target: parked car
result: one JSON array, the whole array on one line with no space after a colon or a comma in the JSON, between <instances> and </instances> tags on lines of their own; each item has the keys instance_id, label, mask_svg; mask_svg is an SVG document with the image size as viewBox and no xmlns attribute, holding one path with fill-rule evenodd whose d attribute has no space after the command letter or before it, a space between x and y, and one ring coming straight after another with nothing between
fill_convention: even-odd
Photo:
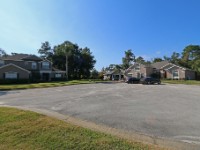
<instances>
[{"instance_id":1,"label":"parked car","mask_svg":"<svg viewBox=\"0 0 200 150\"><path fill-rule=\"evenodd\" d=\"M149 77L144 78L140 79L140 83L145 84L161 84L161 83L160 79Z\"/></svg>"},{"instance_id":2,"label":"parked car","mask_svg":"<svg viewBox=\"0 0 200 150\"><path fill-rule=\"evenodd\" d=\"M129 77L131 78L128 78L125 82L129 84L134 84L135 83L136 84L140 82L140 79L133 77Z\"/></svg>"}]
</instances>

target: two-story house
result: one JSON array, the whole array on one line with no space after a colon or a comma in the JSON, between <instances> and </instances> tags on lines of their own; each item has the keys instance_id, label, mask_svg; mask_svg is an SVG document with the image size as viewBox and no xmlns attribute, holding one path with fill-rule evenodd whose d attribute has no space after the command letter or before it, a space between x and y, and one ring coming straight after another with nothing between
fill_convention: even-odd
<instances>
[{"instance_id":1,"label":"two-story house","mask_svg":"<svg viewBox=\"0 0 200 150\"><path fill-rule=\"evenodd\" d=\"M14 53L11 55L5 56L0 58L0 79L24 79L37 78L40 80L49 81L54 78L64 78L65 74L65 71L61 71L53 68L52 65L53 64L49 61L36 56L37 55L20 54Z\"/></svg>"}]
</instances>

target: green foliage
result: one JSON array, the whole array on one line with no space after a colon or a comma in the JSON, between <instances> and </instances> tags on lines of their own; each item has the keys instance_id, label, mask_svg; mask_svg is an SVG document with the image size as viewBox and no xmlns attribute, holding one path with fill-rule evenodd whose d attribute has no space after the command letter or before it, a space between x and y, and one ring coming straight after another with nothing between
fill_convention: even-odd
<instances>
[{"instance_id":1,"label":"green foliage","mask_svg":"<svg viewBox=\"0 0 200 150\"><path fill-rule=\"evenodd\" d=\"M102 72L99 72L98 77L99 79L103 80L104 76L104 72L100 71Z\"/></svg>"},{"instance_id":2,"label":"green foliage","mask_svg":"<svg viewBox=\"0 0 200 150\"><path fill-rule=\"evenodd\" d=\"M157 57L155 58L154 58L152 62L154 63L163 61L163 59L158 57Z\"/></svg>"},{"instance_id":3,"label":"green foliage","mask_svg":"<svg viewBox=\"0 0 200 150\"><path fill-rule=\"evenodd\" d=\"M166 61L170 61L172 59L170 57L164 56L163 55L163 59Z\"/></svg>"},{"instance_id":4,"label":"green foliage","mask_svg":"<svg viewBox=\"0 0 200 150\"><path fill-rule=\"evenodd\" d=\"M144 58L140 56L136 58L135 61L136 62L142 64L146 63L145 62Z\"/></svg>"},{"instance_id":5,"label":"green foliage","mask_svg":"<svg viewBox=\"0 0 200 150\"><path fill-rule=\"evenodd\" d=\"M172 56L171 54L170 62L175 64L179 64L180 60L180 54L175 52L173 52Z\"/></svg>"},{"instance_id":6,"label":"green foliage","mask_svg":"<svg viewBox=\"0 0 200 150\"><path fill-rule=\"evenodd\" d=\"M54 47L53 51L49 57L53 64L53 68L54 67L61 70L66 70L66 77L68 79L75 79L90 78L90 73L92 69L93 69L96 62L96 61L89 48L86 47L82 49L78 45L73 43L69 41L66 41L61 44L54 46ZM50 46L48 45L51 45L47 42L43 43L39 53L44 55L49 54Z\"/></svg>"},{"instance_id":7,"label":"green foliage","mask_svg":"<svg viewBox=\"0 0 200 150\"><path fill-rule=\"evenodd\" d=\"M80 66L79 70L80 68L80 73L82 76L82 78L88 78L90 75L90 70L94 68L94 64L96 63L96 59L95 61L94 57L91 52L89 48L85 47L84 49L81 49L80 53L81 51L80 59L81 61Z\"/></svg>"},{"instance_id":8,"label":"green foliage","mask_svg":"<svg viewBox=\"0 0 200 150\"><path fill-rule=\"evenodd\" d=\"M193 69L194 70L199 73L200 73L200 46L198 45L190 45L186 47L185 48L182 53L182 55L181 62L182 66Z\"/></svg>"},{"instance_id":9,"label":"green foliage","mask_svg":"<svg viewBox=\"0 0 200 150\"><path fill-rule=\"evenodd\" d=\"M7 55L5 49L4 51L1 47L0 50L0 57L6 56Z\"/></svg>"},{"instance_id":10,"label":"green foliage","mask_svg":"<svg viewBox=\"0 0 200 150\"><path fill-rule=\"evenodd\" d=\"M54 47L54 50L57 55L66 56L66 55L70 56L73 52L75 48L75 44L73 44L73 43L69 41L65 41L65 42L59 45Z\"/></svg>"},{"instance_id":11,"label":"green foliage","mask_svg":"<svg viewBox=\"0 0 200 150\"><path fill-rule=\"evenodd\" d=\"M192 80L175 80L170 79L166 80L162 80L163 83L174 84L179 84L192 85L200 85L200 81Z\"/></svg>"},{"instance_id":12,"label":"green foliage","mask_svg":"<svg viewBox=\"0 0 200 150\"><path fill-rule=\"evenodd\" d=\"M54 87L63 86L67 86L81 84L92 84L96 83L96 81L90 80L86 79L88 80L76 80L66 81L66 79L62 79L65 81L58 81L52 82L54 81L41 83L34 83L28 84L25 82L24 83L20 81L26 81L29 82L29 80L16 80L20 82L14 82L16 83L11 82L10 84L5 83L4 85L0 84L0 90L7 90L24 89L41 88ZM4 82L7 80L1 80Z\"/></svg>"},{"instance_id":13,"label":"green foliage","mask_svg":"<svg viewBox=\"0 0 200 150\"><path fill-rule=\"evenodd\" d=\"M1 125L0 132L0 149L12 150L21 149L31 150L38 149L46 150L53 149L66 150L70 149L77 150L82 149L86 150L90 150L94 149L99 150L103 149L106 150L143 150L158 149L156 147L134 142L127 141L104 133L97 132L67 123L63 121L58 120L42 115L33 112L20 110L12 108L6 108L2 107L0 110L0 127Z\"/></svg>"},{"instance_id":14,"label":"green foliage","mask_svg":"<svg viewBox=\"0 0 200 150\"><path fill-rule=\"evenodd\" d=\"M47 41L46 41L43 43L42 44L40 49L38 49L38 52L42 58L45 58L50 59L52 57L53 53L52 49L51 48L50 43Z\"/></svg>"},{"instance_id":15,"label":"green foliage","mask_svg":"<svg viewBox=\"0 0 200 150\"><path fill-rule=\"evenodd\" d=\"M0 79L0 84L21 84L30 83L30 80L28 79Z\"/></svg>"},{"instance_id":16,"label":"green foliage","mask_svg":"<svg viewBox=\"0 0 200 150\"><path fill-rule=\"evenodd\" d=\"M91 72L91 74L90 78L93 79L98 79L99 77L99 72L95 69L94 68Z\"/></svg>"},{"instance_id":17,"label":"green foliage","mask_svg":"<svg viewBox=\"0 0 200 150\"><path fill-rule=\"evenodd\" d=\"M131 49L130 49L126 51L125 52L125 57L122 58L122 62L123 64L122 65L124 69L128 69L130 67L131 63L131 62L135 61L135 56Z\"/></svg>"}]
</instances>

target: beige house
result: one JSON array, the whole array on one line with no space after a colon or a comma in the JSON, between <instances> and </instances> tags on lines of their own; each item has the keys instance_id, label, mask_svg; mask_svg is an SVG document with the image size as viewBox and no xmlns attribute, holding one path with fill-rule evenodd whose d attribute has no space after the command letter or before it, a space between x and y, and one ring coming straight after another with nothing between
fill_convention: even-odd
<instances>
[{"instance_id":1,"label":"beige house","mask_svg":"<svg viewBox=\"0 0 200 150\"><path fill-rule=\"evenodd\" d=\"M135 63L125 71L125 76L128 77L132 77L141 78L149 76L153 73L153 69L150 65L146 65L138 63Z\"/></svg>"},{"instance_id":2,"label":"beige house","mask_svg":"<svg viewBox=\"0 0 200 150\"><path fill-rule=\"evenodd\" d=\"M35 55L21 54L14 53L14 54L6 56L0 58L0 79L25 79L36 78L40 80L44 80L47 81L51 80L55 78L64 78L66 72L58 70L52 68L52 63L49 61L36 56Z\"/></svg>"},{"instance_id":3,"label":"beige house","mask_svg":"<svg viewBox=\"0 0 200 150\"><path fill-rule=\"evenodd\" d=\"M144 64L135 63L125 71L125 76L128 77L134 77L138 78L147 77L155 75L159 75L160 78L171 79L187 79L192 80L196 79L195 73L196 72L191 70L180 66L169 62L167 61L161 61L163 62L159 62L151 64L146 65Z\"/></svg>"},{"instance_id":4,"label":"beige house","mask_svg":"<svg viewBox=\"0 0 200 150\"><path fill-rule=\"evenodd\" d=\"M118 80L116 81L120 80L123 80L124 78L124 74L123 70L112 70L114 71L109 71L104 74L104 80Z\"/></svg>"}]
</instances>

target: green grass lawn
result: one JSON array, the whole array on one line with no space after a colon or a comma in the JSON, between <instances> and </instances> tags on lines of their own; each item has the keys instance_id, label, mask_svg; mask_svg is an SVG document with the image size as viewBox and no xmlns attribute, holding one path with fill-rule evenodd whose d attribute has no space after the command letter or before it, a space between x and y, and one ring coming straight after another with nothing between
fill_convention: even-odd
<instances>
[{"instance_id":1,"label":"green grass lawn","mask_svg":"<svg viewBox=\"0 0 200 150\"><path fill-rule=\"evenodd\" d=\"M200 81L194 80L162 80L163 83L176 84L180 84L193 85L200 85Z\"/></svg>"},{"instance_id":2,"label":"green grass lawn","mask_svg":"<svg viewBox=\"0 0 200 150\"><path fill-rule=\"evenodd\" d=\"M141 150L158 149L157 147L146 145L140 143L132 142L117 138L110 135L93 131L67 123L63 121L57 120L37 113L10 108L0 107L0 149L5 150L12 150L23 149L30 150L34 149L41 150L52 149L67 150L81 150L83 149L88 150L92 149L107 150L132 150L130 149L137 150Z\"/></svg>"},{"instance_id":3,"label":"green grass lawn","mask_svg":"<svg viewBox=\"0 0 200 150\"><path fill-rule=\"evenodd\" d=\"M73 80L71 81L61 81L51 82L41 83L25 84L14 84L0 85L0 90L7 90L22 89L38 88L52 87L65 86L71 85L84 84L88 84L101 82L103 81L87 80Z\"/></svg>"}]
</instances>

